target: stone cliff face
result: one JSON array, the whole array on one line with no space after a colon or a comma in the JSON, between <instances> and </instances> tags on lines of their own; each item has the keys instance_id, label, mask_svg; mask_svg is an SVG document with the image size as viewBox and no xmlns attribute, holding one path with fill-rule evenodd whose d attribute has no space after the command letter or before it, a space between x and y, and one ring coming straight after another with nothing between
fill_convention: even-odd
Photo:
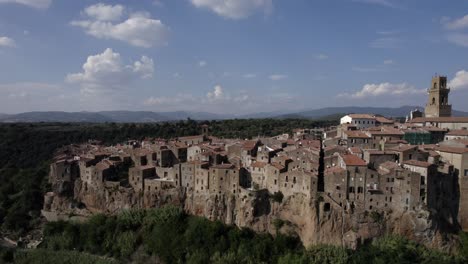
<instances>
[{"instance_id":1,"label":"stone cliff face","mask_svg":"<svg viewBox=\"0 0 468 264\"><path fill-rule=\"evenodd\" d=\"M345 246L354 248L366 240L388 233L399 234L429 246L447 250L451 250L451 245L447 244L430 215L427 211L411 212L393 212L376 219L365 212L355 212L345 211L326 197L318 199L311 199L301 194L285 197L282 202L274 202L266 191L252 191L244 190L237 195L226 193L221 194L197 193L179 188L174 188L162 190L158 193L148 194L135 193L133 189L120 186L102 186L98 188L86 186L77 178L73 187L64 188L57 184L54 192L46 194L43 213L49 220L68 219L72 216L88 216L94 213L105 213L112 214L124 209L137 208L154 208L169 204L181 206L190 214L242 227L247 227L259 232L268 232L274 234L278 232L298 235L306 246L322 243ZM274 223L278 218L283 224L278 228Z\"/></svg>"}]
</instances>

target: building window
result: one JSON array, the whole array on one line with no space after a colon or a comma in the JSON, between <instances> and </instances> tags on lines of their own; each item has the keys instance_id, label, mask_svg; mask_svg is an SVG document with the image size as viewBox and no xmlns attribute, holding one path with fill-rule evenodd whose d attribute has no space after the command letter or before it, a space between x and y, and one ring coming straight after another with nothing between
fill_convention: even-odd
<instances>
[{"instance_id":1,"label":"building window","mask_svg":"<svg viewBox=\"0 0 468 264\"><path fill-rule=\"evenodd\" d=\"M464 176L468 176L468 170L464 170Z\"/></svg>"}]
</instances>

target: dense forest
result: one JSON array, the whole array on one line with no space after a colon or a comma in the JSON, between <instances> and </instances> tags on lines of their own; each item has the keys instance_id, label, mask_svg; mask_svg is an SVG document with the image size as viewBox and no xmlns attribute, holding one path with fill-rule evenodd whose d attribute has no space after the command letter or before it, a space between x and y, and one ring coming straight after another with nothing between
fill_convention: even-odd
<instances>
[{"instance_id":1,"label":"dense forest","mask_svg":"<svg viewBox=\"0 0 468 264\"><path fill-rule=\"evenodd\" d=\"M47 223L44 228L44 241L38 250L9 250L0 248L0 261L14 261L18 263L45 263L49 262L76 263L118 263L132 260L138 263L147 261L169 263L388 263L446 263L463 262L468 255L468 235L461 234L461 249L459 255L451 256L429 250L399 237L386 237L375 241L354 252L339 247L321 246L305 249L297 238L292 236L257 234L249 230L229 226L184 214L180 209L171 207L146 211L126 211L116 216L96 215L84 223ZM68 123L0 124L0 232L16 239L35 228L42 227L40 212L44 194L49 188L47 184L48 166L55 150L68 144L85 142L91 139L99 140L106 144L113 144L131 139L166 138L199 134L201 125L206 124L210 126L211 134L218 137L235 138L248 138L289 133L295 128L311 128L336 124L337 120L328 121L260 119L256 120L231 120L198 122L191 120L175 122L144 124L94 124Z\"/></svg>"}]
</instances>

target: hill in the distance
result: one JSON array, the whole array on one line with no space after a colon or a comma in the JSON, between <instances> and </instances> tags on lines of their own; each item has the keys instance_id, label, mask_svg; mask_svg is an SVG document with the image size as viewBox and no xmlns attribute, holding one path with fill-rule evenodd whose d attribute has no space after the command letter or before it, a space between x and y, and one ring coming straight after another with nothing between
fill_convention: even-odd
<instances>
[{"instance_id":1,"label":"hill in the distance","mask_svg":"<svg viewBox=\"0 0 468 264\"><path fill-rule=\"evenodd\" d=\"M50 111L38 112L27 112L18 114L4 115L0 114L0 122L70 122L79 122L100 123L109 122L128 123L135 122L135 123L168 121L184 120L188 118L199 120L209 120L226 119L230 118L229 116L200 112L186 112L182 111L174 112L166 112L136 111L112 111L90 112L72 112Z\"/></svg>"},{"instance_id":2,"label":"hill in the distance","mask_svg":"<svg viewBox=\"0 0 468 264\"><path fill-rule=\"evenodd\" d=\"M365 113L381 115L388 117L404 117L408 115L412 110L417 109L424 111L424 107L414 106L404 106L396 108L382 107L362 107L350 106L348 107L332 107L317 109L286 114L287 115L278 116L278 118L305 118L312 119L323 118L329 116L334 116L332 117L341 116L350 113L354 113L361 114ZM453 110L453 116L468 116L468 112Z\"/></svg>"},{"instance_id":3,"label":"hill in the distance","mask_svg":"<svg viewBox=\"0 0 468 264\"><path fill-rule=\"evenodd\" d=\"M288 112L282 111L254 113L246 115L236 115L218 114L203 112L188 112L184 111L166 112L136 111L112 111L90 112L62 112L58 111L38 112L28 112L17 114L0 114L0 122L80 122L99 123L108 122L127 123L132 122L136 123L151 122L173 121L182 120L189 118L196 120L217 120L237 118L274 118L283 119L294 118L317 119L337 119L348 113L365 113L376 114L391 117L404 117L408 115L410 111L417 108L422 110L422 107L412 106L404 106L396 108L380 107L360 107L350 106L348 107L332 107L301 111L297 112ZM468 112L459 111L453 110L453 116L468 116Z\"/></svg>"}]
</instances>

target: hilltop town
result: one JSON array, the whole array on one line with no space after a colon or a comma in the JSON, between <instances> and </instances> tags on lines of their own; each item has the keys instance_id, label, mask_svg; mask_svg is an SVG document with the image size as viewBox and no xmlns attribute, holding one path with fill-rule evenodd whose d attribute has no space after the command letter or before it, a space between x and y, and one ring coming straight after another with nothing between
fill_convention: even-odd
<instances>
[{"instance_id":1,"label":"hilltop town","mask_svg":"<svg viewBox=\"0 0 468 264\"><path fill-rule=\"evenodd\" d=\"M290 134L255 138L250 140L218 138L211 135L211 128L206 125L201 126L199 135L169 139L149 138L141 141L131 140L116 145L106 146L92 140L85 144L67 146L58 151L50 168L49 181L53 190L45 195L42 213L49 221L78 219L100 212L112 214L125 209L159 207L169 204L182 206L188 213L259 231L272 233L279 227L281 232L298 234L305 245L327 243L355 248L366 240L388 232L402 235L430 246L442 248L451 246L447 236L459 230L468 230L468 118L452 116L446 77L437 76L432 79L425 111L416 109L408 114L405 122L372 114L346 114L336 126L321 128L297 128Z\"/></svg>"}]
</instances>

